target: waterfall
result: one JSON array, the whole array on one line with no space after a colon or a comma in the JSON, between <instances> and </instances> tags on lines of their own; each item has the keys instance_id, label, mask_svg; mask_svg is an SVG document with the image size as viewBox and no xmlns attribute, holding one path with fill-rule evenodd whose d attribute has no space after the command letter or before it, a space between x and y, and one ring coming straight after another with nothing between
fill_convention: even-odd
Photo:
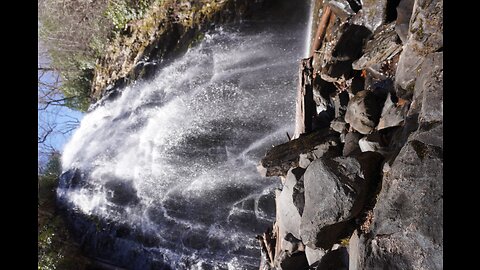
<instances>
[{"instance_id":1,"label":"waterfall","mask_svg":"<svg viewBox=\"0 0 480 270\"><path fill-rule=\"evenodd\" d=\"M258 269L260 251L255 235L263 233L273 222L275 209L273 190L279 186L279 182L260 178L256 170L257 162L271 146L288 141L286 132L293 133L294 108L298 61L301 57L304 44L303 23L289 26L278 24L261 24L244 22L239 25L223 26L207 33L202 41L183 55L158 71L152 80L135 83L117 91L115 98L100 100L101 104L85 115L80 126L65 147L62 158L63 174L57 191L60 201L66 206L71 227L89 256L110 264L131 269Z\"/></svg>"}]
</instances>

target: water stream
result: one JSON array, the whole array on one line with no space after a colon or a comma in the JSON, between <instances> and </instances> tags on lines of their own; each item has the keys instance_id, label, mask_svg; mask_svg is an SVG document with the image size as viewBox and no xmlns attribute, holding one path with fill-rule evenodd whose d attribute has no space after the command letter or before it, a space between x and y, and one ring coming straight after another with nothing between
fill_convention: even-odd
<instances>
[{"instance_id":1,"label":"water stream","mask_svg":"<svg viewBox=\"0 0 480 270\"><path fill-rule=\"evenodd\" d=\"M97 260L129 269L258 269L260 252L255 235L263 232L274 220L274 208L273 190L280 184L277 180L260 178L255 166L268 148L287 141L286 132L293 133L294 107L298 62L305 50L305 21L287 26L283 24L255 22L219 27L205 35L204 40L185 54L160 70L152 81L139 82L118 91L116 99L107 100L85 115L79 128L65 147L62 159L64 172L58 192L60 200L66 207L72 228L86 253Z\"/></svg>"}]
</instances>

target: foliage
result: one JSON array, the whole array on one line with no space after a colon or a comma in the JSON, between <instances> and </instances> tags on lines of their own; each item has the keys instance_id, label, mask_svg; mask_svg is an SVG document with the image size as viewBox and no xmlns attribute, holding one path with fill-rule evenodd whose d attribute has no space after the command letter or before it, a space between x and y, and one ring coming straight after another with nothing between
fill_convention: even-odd
<instances>
[{"instance_id":1,"label":"foliage","mask_svg":"<svg viewBox=\"0 0 480 270\"><path fill-rule=\"evenodd\" d=\"M46 270L57 269L85 269L89 262L89 260L81 255L79 249L74 245L72 240L61 217L56 212L55 203L56 197L55 193L58 183L58 178L61 172L60 154L54 151L45 167L41 169L38 178L38 269Z\"/></svg>"},{"instance_id":2,"label":"foliage","mask_svg":"<svg viewBox=\"0 0 480 270\"><path fill-rule=\"evenodd\" d=\"M60 74L61 82L58 89L68 101L65 105L75 110L86 111L90 103L91 85L97 60L104 55L106 47L110 39L121 32L131 20L140 19L144 14L153 0L38 0L39 38L46 47L51 63L51 68Z\"/></svg>"}]
</instances>

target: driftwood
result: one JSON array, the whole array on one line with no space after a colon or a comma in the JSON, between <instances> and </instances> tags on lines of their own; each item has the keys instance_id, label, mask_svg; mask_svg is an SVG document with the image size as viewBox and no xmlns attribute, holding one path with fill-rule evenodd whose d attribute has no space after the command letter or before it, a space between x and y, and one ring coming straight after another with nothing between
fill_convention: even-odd
<instances>
[{"instance_id":1,"label":"driftwood","mask_svg":"<svg viewBox=\"0 0 480 270\"><path fill-rule=\"evenodd\" d=\"M338 140L338 134L329 128L324 128L301 136L286 143L278 145L270 149L262 159L257 167L260 174L265 177L272 176L285 176L290 168L294 167L298 167L299 159L300 154L312 151L316 146L329 141Z\"/></svg>"},{"instance_id":2,"label":"driftwood","mask_svg":"<svg viewBox=\"0 0 480 270\"><path fill-rule=\"evenodd\" d=\"M316 108L315 103L313 99L313 78L312 57L301 59L299 74L299 79L297 91L296 106L296 120L294 138L298 138L302 133L309 133L312 129L312 119L316 114Z\"/></svg>"},{"instance_id":3,"label":"driftwood","mask_svg":"<svg viewBox=\"0 0 480 270\"><path fill-rule=\"evenodd\" d=\"M274 266L275 250L275 246L276 238L274 233L273 233L271 228L267 228L267 230L261 235L257 235L256 238L258 240L262 250L266 256L266 260L272 269Z\"/></svg>"}]
</instances>

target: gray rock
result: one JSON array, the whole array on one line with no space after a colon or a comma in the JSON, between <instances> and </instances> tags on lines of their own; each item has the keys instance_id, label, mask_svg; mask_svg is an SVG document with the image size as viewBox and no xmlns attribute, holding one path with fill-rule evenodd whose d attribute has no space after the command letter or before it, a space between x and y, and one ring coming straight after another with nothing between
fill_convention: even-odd
<instances>
[{"instance_id":1,"label":"gray rock","mask_svg":"<svg viewBox=\"0 0 480 270\"><path fill-rule=\"evenodd\" d=\"M291 233L295 238L300 239L300 232L299 234L301 217L298 210L295 206L293 202L293 195L294 187L301 176L297 178L297 177L292 171L292 169L290 169L287 174L285 183L281 192L277 198L277 224L279 228L281 240L288 234Z\"/></svg>"},{"instance_id":2,"label":"gray rock","mask_svg":"<svg viewBox=\"0 0 480 270\"><path fill-rule=\"evenodd\" d=\"M415 0L401 0L399 4L396 9L397 11L397 17L395 26L395 30L398 35L400 38L403 44L405 44L407 40L409 25L413 9L414 1Z\"/></svg>"},{"instance_id":3,"label":"gray rock","mask_svg":"<svg viewBox=\"0 0 480 270\"><path fill-rule=\"evenodd\" d=\"M320 261L323 256L324 256L326 252L323 249L319 248L314 249L307 246L305 247L305 251L308 263L310 266L315 263Z\"/></svg>"},{"instance_id":4,"label":"gray rock","mask_svg":"<svg viewBox=\"0 0 480 270\"><path fill-rule=\"evenodd\" d=\"M421 82L415 90L422 88L421 92L423 92L422 102L422 106L419 117L419 122L422 123L443 121L443 52L441 53L435 53L428 55L422 66L422 71L424 73L421 79Z\"/></svg>"},{"instance_id":5,"label":"gray rock","mask_svg":"<svg viewBox=\"0 0 480 270\"><path fill-rule=\"evenodd\" d=\"M348 19L350 17L355 14L348 1L346 0L327 0L325 4L330 7L333 13L344 21Z\"/></svg>"},{"instance_id":6,"label":"gray rock","mask_svg":"<svg viewBox=\"0 0 480 270\"><path fill-rule=\"evenodd\" d=\"M356 15L352 17L352 23L364 26L368 28L371 32L375 32L377 28L386 22L387 4L388 0L363 0L362 3L362 10L358 11Z\"/></svg>"},{"instance_id":7,"label":"gray rock","mask_svg":"<svg viewBox=\"0 0 480 270\"><path fill-rule=\"evenodd\" d=\"M349 102L345 116L345 121L351 125L355 130L363 134L368 134L372 132L376 127L380 117L381 113L381 106L384 104L379 104L378 99L373 92L365 90L357 93Z\"/></svg>"},{"instance_id":8,"label":"gray rock","mask_svg":"<svg viewBox=\"0 0 480 270\"><path fill-rule=\"evenodd\" d=\"M301 241L293 236L291 233L288 233L282 240L281 244L282 250L286 251L289 255L296 253L296 252L305 251L305 247Z\"/></svg>"},{"instance_id":9,"label":"gray rock","mask_svg":"<svg viewBox=\"0 0 480 270\"><path fill-rule=\"evenodd\" d=\"M321 72L321 78L326 81L333 82L345 83L345 80L351 79L353 72L352 63L361 56L363 45L367 39L371 36L372 32L365 27L360 25L351 24L347 24L335 45L330 58L325 57Z\"/></svg>"},{"instance_id":10,"label":"gray rock","mask_svg":"<svg viewBox=\"0 0 480 270\"><path fill-rule=\"evenodd\" d=\"M352 64L353 69L360 70L368 68L375 64L381 63L393 57L397 54L402 50L401 44L397 43L397 35L395 31L395 23L389 23L391 24L384 25L378 28L376 32L373 34L373 38L366 43L363 55L357 60Z\"/></svg>"},{"instance_id":11,"label":"gray rock","mask_svg":"<svg viewBox=\"0 0 480 270\"><path fill-rule=\"evenodd\" d=\"M361 243L360 247L365 253L370 255L361 258L359 269L443 269L443 151L441 147L426 144L417 140L410 140L402 149L393 163L389 172L384 175L383 183L374 210L375 219L370 229L372 236Z\"/></svg>"},{"instance_id":12,"label":"gray rock","mask_svg":"<svg viewBox=\"0 0 480 270\"><path fill-rule=\"evenodd\" d=\"M318 265L315 269L320 270L349 270L349 257L348 253L347 248L343 247L340 247L340 248L327 252L321 259Z\"/></svg>"},{"instance_id":13,"label":"gray rock","mask_svg":"<svg viewBox=\"0 0 480 270\"><path fill-rule=\"evenodd\" d=\"M343 151L343 156L352 156L361 152L361 150L358 143L360 139L363 135L357 132L350 132L346 134Z\"/></svg>"},{"instance_id":14,"label":"gray rock","mask_svg":"<svg viewBox=\"0 0 480 270\"><path fill-rule=\"evenodd\" d=\"M351 270L359 270L359 267L358 267L361 256L359 248L359 236L357 230L355 230L349 240L349 244L347 250L348 250L349 258L349 265L348 269Z\"/></svg>"},{"instance_id":15,"label":"gray rock","mask_svg":"<svg viewBox=\"0 0 480 270\"><path fill-rule=\"evenodd\" d=\"M377 128L377 130L380 130L391 127L399 126L403 125L408 111L409 106L409 102L407 101L401 104L397 104L392 101L392 98L389 92L383 107L382 112Z\"/></svg>"},{"instance_id":16,"label":"gray rock","mask_svg":"<svg viewBox=\"0 0 480 270\"><path fill-rule=\"evenodd\" d=\"M403 98L410 98L413 94L413 90L416 79L420 76L421 72L420 68L424 59L424 57L443 48L443 1L438 0L434 1L420 0L415 0L414 9L410 23L408 36L399 60L395 77L395 83L397 91L397 96Z\"/></svg>"},{"instance_id":17,"label":"gray rock","mask_svg":"<svg viewBox=\"0 0 480 270\"><path fill-rule=\"evenodd\" d=\"M292 197L293 203L297 209L300 216L303 214L304 206L305 202L304 191L304 179L303 174L297 181L293 189ZM302 168L297 168L293 170L298 170Z\"/></svg>"},{"instance_id":18,"label":"gray rock","mask_svg":"<svg viewBox=\"0 0 480 270\"><path fill-rule=\"evenodd\" d=\"M305 252L298 252L288 256L282 256L280 264L280 267L276 268L279 270L307 270L309 265L308 266L308 262L306 258Z\"/></svg>"},{"instance_id":19,"label":"gray rock","mask_svg":"<svg viewBox=\"0 0 480 270\"><path fill-rule=\"evenodd\" d=\"M303 214L301 218L300 232L301 238L304 244L312 248L319 247L326 249L330 248L339 238L349 225L348 221L358 214L362 206L356 202L359 198L365 194L366 182L361 176L362 174L359 162L352 158L345 158L339 157L332 159L326 159L322 158L314 161L308 167L304 175L305 201L305 205Z\"/></svg>"},{"instance_id":20,"label":"gray rock","mask_svg":"<svg viewBox=\"0 0 480 270\"><path fill-rule=\"evenodd\" d=\"M331 121L330 127L333 128L331 129L339 133L342 133L346 128L346 123L343 117L339 117Z\"/></svg>"}]
</instances>

